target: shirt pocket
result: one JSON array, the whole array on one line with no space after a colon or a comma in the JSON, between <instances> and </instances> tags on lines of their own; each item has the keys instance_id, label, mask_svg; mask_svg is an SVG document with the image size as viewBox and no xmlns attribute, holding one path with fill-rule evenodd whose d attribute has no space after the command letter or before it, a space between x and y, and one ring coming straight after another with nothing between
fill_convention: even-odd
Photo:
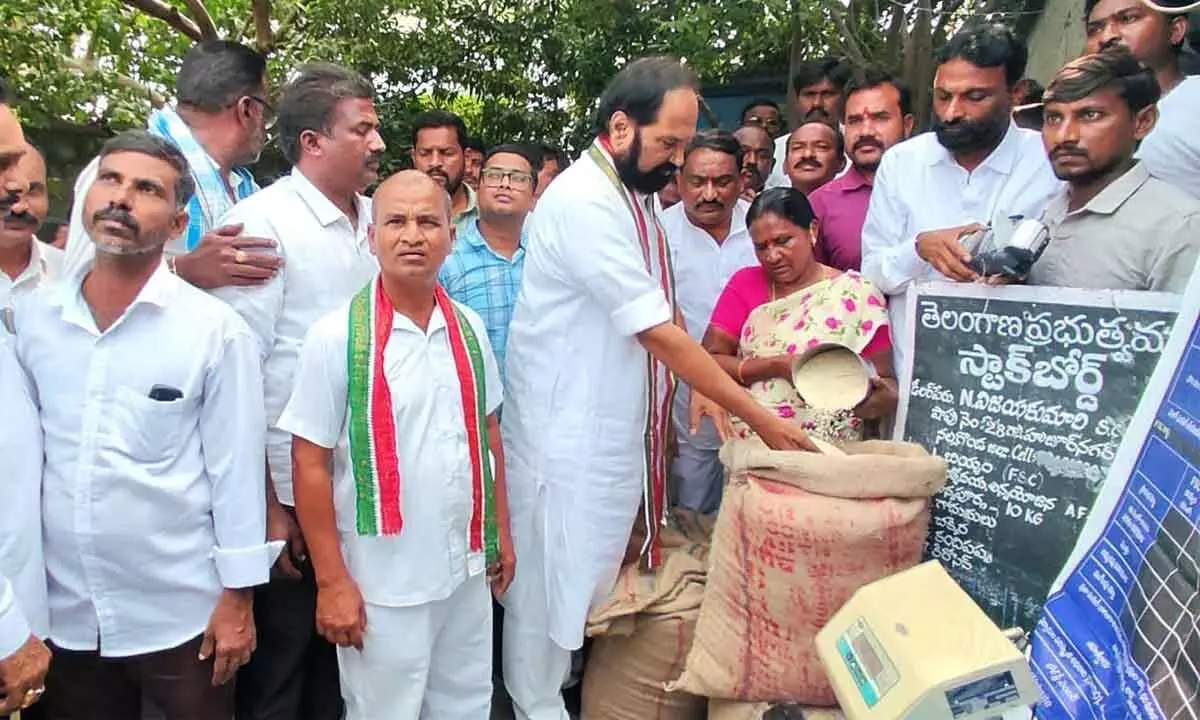
<instances>
[{"instance_id":1,"label":"shirt pocket","mask_svg":"<svg viewBox=\"0 0 1200 720\"><path fill-rule=\"evenodd\" d=\"M126 387L121 387L115 392L112 418L115 440L119 449L127 453L132 459L145 462L156 462L165 460L177 452L182 443L185 426L185 412L191 402L187 397L168 402L155 400Z\"/></svg>"}]
</instances>

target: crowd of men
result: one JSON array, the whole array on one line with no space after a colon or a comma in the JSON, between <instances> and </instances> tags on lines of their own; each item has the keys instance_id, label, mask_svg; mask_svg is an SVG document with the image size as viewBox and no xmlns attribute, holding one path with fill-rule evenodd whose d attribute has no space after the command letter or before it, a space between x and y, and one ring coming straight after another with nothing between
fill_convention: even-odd
<instances>
[{"instance_id":1,"label":"crowd of men","mask_svg":"<svg viewBox=\"0 0 1200 720\"><path fill-rule=\"evenodd\" d=\"M1133 0L1087 0L1087 54L1066 64L1044 88L1041 132L1018 126L1027 51L1009 29L971 24L937 51L930 132L915 135L911 92L894 74L828 59L807 63L795 78L798 125L785 133L781 108L765 100L747 106L736 129L697 131L699 80L667 57L634 61L614 78L597 104L594 143L572 164L554 148L515 143L482 148L455 114L435 110L416 118L410 139L413 170L379 178L384 143L369 81L335 64L304 65L278 93L268 92L265 57L235 42L203 42L183 57L173 105L152 112L146 129L114 136L78 178L65 252L33 238L48 211L45 161L24 139L9 99L0 104L0 392L4 509L0 522L0 716L129 720L151 703L166 719L487 718L499 668L518 719L565 720L562 688L573 679L589 606L606 597L622 562L658 565L657 530L669 505L713 512L723 480L714 425L689 416L689 390L729 410L774 449L812 449L806 433L760 405L698 344L719 295L735 271L759 263L765 242L747 229L748 201L775 185L804 193L816 216L815 253L826 267L860 273L888 295L896 368L904 366L905 289L919 281L992 282L969 267L963 234L1017 217L1043 219L1051 242L1026 282L1049 286L1181 292L1192 274L1200 245L1200 138L1186 128L1200 108L1200 79L1183 76L1177 60L1187 20ZM263 189L250 171L273 125L292 172ZM493 595L503 606L503 658L493 661Z\"/></svg>"}]
</instances>

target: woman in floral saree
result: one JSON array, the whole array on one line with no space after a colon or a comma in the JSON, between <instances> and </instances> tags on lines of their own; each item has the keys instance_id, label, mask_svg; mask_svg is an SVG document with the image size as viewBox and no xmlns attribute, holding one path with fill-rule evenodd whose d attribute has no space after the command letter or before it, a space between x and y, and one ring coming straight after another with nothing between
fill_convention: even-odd
<instances>
[{"instance_id":1,"label":"woman in floral saree","mask_svg":"<svg viewBox=\"0 0 1200 720\"><path fill-rule=\"evenodd\" d=\"M816 261L813 248L818 228L811 207L803 193L790 188L775 188L762 193L751 206L746 219L760 265L742 269L732 276L715 307L702 343L724 370L764 405L786 419L793 419L814 437L833 443L863 438L863 422L878 420L894 413L898 395L891 363L891 343L884 294L854 271L841 272ZM808 407L791 384L794 356L825 341L847 346L873 365L876 372L867 398L856 407L839 410L820 410ZM701 414L720 415L705 398L693 400L693 423ZM731 431L740 438L750 435L751 431L734 417Z\"/></svg>"}]
</instances>

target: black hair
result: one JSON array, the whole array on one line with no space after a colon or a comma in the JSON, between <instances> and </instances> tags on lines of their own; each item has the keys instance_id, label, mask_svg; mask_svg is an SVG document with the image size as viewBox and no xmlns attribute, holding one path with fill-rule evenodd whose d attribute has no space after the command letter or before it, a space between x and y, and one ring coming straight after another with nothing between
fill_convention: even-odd
<instances>
[{"instance_id":1,"label":"black hair","mask_svg":"<svg viewBox=\"0 0 1200 720\"><path fill-rule=\"evenodd\" d=\"M570 160L566 152L559 148L548 144L542 143L537 147L542 156L542 165L544 166L546 160L551 159L555 162L557 169L560 173L570 165Z\"/></svg>"},{"instance_id":2,"label":"black hair","mask_svg":"<svg viewBox=\"0 0 1200 720\"><path fill-rule=\"evenodd\" d=\"M869 66L856 69L845 85L843 95L846 100L855 92L872 89L886 85L890 85L895 88L899 96L899 106L902 115L909 115L912 111L911 91L905 83L899 77L884 69L876 66Z\"/></svg>"},{"instance_id":3,"label":"black hair","mask_svg":"<svg viewBox=\"0 0 1200 720\"><path fill-rule=\"evenodd\" d=\"M237 102L240 98L261 93L266 74L267 61L264 55L240 43L222 40L214 40L196 44L184 55L180 69L176 77L176 99L179 104L209 113L217 112Z\"/></svg>"},{"instance_id":4,"label":"black hair","mask_svg":"<svg viewBox=\"0 0 1200 720\"><path fill-rule=\"evenodd\" d=\"M791 187L776 187L765 190L757 196L748 209L746 221L748 227L763 215L774 214L802 228L809 229L816 218L812 207L804 193Z\"/></svg>"},{"instance_id":5,"label":"black hair","mask_svg":"<svg viewBox=\"0 0 1200 720\"><path fill-rule=\"evenodd\" d=\"M1026 47L1009 27L996 23L971 24L953 35L935 54L935 64L940 66L954 59L962 59L979 68L1004 67L1007 86L1012 89L1024 76L1028 56Z\"/></svg>"},{"instance_id":6,"label":"black hair","mask_svg":"<svg viewBox=\"0 0 1200 720\"><path fill-rule=\"evenodd\" d=\"M849 79L851 67L843 58L827 56L821 58L805 61L799 64L795 73L792 78L793 90L798 94L803 90L824 80L828 80L841 91Z\"/></svg>"},{"instance_id":7,"label":"black hair","mask_svg":"<svg viewBox=\"0 0 1200 720\"><path fill-rule=\"evenodd\" d=\"M415 148L420 131L425 129L450 128L454 129L460 149L465 150L470 147L470 139L464 121L458 114L444 110L436 109L423 112L414 119L410 137L411 146Z\"/></svg>"},{"instance_id":8,"label":"black hair","mask_svg":"<svg viewBox=\"0 0 1200 720\"><path fill-rule=\"evenodd\" d=\"M280 148L285 158L294 165L300 156L300 136L307 131L328 133L336 106L344 99L374 99L374 89L368 81L356 72L340 66L326 63L315 63L301 67L298 75L283 89L278 111L277 127Z\"/></svg>"},{"instance_id":9,"label":"black hair","mask_svg":"<svg viewBox=\"0 0 1200 720\"><path fill-rule=\"evenodd\" d=\"M742 164L742 154L741 145L730 132L717 129L708 129L697 132L688 143L685 150L685 161L695 151L701 149L708 149L732 156L735 161L735 167L740 168Z\"/></svg>"},{"instance_id":10,"label":"black hair","mask_svg":"<svg viewBox=\"0 0 1200 720\"><path fill-rule=\"evenodd\" d=\"M469 136L464 146L464 149L474 150L481 153L481 154L485 152L485 147L481 139L477 136ZM415 143L415 137L414 139L414 145Z\"/></svg>"},{"instance_id":11,"label":"black hair","mask_svg":"<svg viewBox=\"0 0 1200 720\"><path fill-rule=\"evenodd\" d=\"M493 146L486 151L481 166L486 167L489 160L494 156L500 154L515 154L525 159L530 165L530 171L533 176L532 189L536 190L537 186L538 174L542 168L543 160L537 147L521 143L508 143Z\"/></svg>"},{"instance_id":12,"label":"black hair","mask_svg":"<svg viewBox=\"0 0 1200 720\"><path fill-rule=\"evenodd\" d=\"M12 107L16 102L16 98L11 88L4 78L0 76L0 105Z\"/></svg>"},{"instance_id":13,"label":"black hair","mask_svg":"<svg viewBox=\"0 0 1200 720\"><path fill-rule=\"evenodd\" d=\"M1135 114L1158 101L1161 93L1159 84L1153 71L1144 67L1124 48L1113 48L1103 52L1084 56L1069 63L1059 70L1046 89L1043 98L1046 103L1057 102L1075 102L1106 88L1114 88L1125 101L1131 113Z\"/></svg>"},{"instance_id":14,"label":"black hair","mask_svg":"<svg viewBox=\"0 0 1200 720\"><path fill-rule=\"evenodd\" d=\"M758 107L770 107L776 110L782 118L782 112L778 104L770 99L762 98L758 98L744 105L739 115L739 122L744 124L746 114L752 109Z\"/></svg>"},{"instance_id":15,"label":"black hair","mask_svg":"<svg viewBox=\"0 0 1200 720\"><path fill-rule=\"evenodd\" d=\"M804 121L793 130L792 134L804 127L811 124L816 124L828 128L832 131L834 137L836 157L840 158L845 155L845 139L843 133L837 125L823 119L813 118ZM791 135L789 134L789 145Z\"/></svg>"},{"instance_id":16,"label":"black hair","mask_svg":"<svg viewBox=\"0 0 1200 720\"><path fill-rule=\"evenodd\" d=\"M175 200L177 208L185 208L195 192L195 185L187 159L175 145L164 139L143 130L130 130L121 133L107 140L102 147L99 155L100 159L116 153L127 152L142 154L164 161L176 171L177 177L174 188Z\"/></svg>"},{"instance_id":17,"label":"black hair","mask_svg":"<svg viewBox=\"0 0 1200 720\"><path fill-rule=\"evenodd\" d=\"M623 68L609 83L600 97L593 124L596 132L605 133L610 120L617 111L624 112L635 122L641 125L652 124L657 116L665 96L669 91L684 88L699 92L698 79L693 71L675 59L663 56L655 56L638 59Z\"/></svg>"}]
</instances>

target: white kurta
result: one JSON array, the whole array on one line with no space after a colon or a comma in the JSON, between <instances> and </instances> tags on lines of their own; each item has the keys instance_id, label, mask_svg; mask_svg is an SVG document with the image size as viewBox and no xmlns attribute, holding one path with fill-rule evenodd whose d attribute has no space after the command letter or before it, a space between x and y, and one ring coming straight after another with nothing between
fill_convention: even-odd
<instances>
[{"instance_id":1,"label":"white kurta","mask_svg":"<svg viewBox=\"0 0 1200 720\"><path fill-rule=\"evenodd\" d=\"M506 607L510 614L531 615L539 611L520 602L523 597L545 608L546 631L555 644L568 650L580 647L589 606L610 593L641 499L646 473L644 442L648 395L647 354L635 335L672 319L672 311L656 275L648 273L631 209L598 165L586 156L566 170L541 198L531 230L522 288L515 308L508 341L506 398L503 420L512 529L520 566L540 565L533 573L519 570ZM649 197L637 196L638 201L650 207Z\"/></svg>"}]
</instances>

